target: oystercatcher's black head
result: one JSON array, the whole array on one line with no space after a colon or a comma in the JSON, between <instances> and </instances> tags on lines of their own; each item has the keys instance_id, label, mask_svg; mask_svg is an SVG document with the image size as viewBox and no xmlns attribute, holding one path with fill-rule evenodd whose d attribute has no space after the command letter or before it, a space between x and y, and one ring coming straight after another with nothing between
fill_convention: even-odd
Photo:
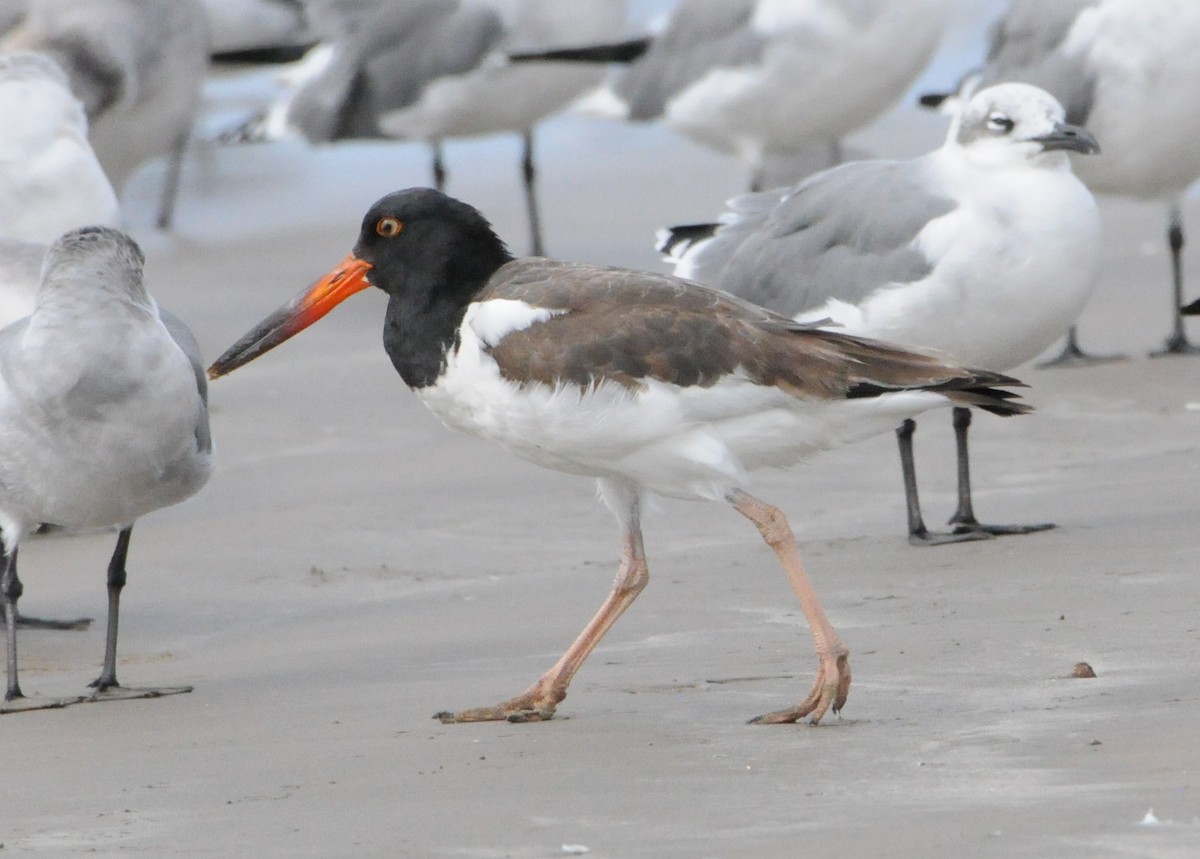
<instances>
[{"instance_id":1,"label":"oystercatcher's black head","mask_svg":"<svg viewBox=\"0 0 1200 859\"><path fill-rule=\"evenodd\" d=\"M351 254L373 267L368 278L373 285L395 297L413 289L424 294L429 290L475 293L500 266L513 258L482 214L469 205L430 188L413 188L389 194L375 203L364 216L358 240Z\"/></svg>"},{"instance_id":2,"label":"oystercatcher's black head","mask_svg":"<svg viewBox=\"0 0 1200 859\"><path fill-rule=\"evenodd\" d=\"M262 321L216 360L207 372L213 380L250 361L310 326L343 300L369 286L376 286L391 295L384 341L395 364L410 384L428 384L427 369L416 370L413 379L396 354L398 350L407 354L428 353L429 361L440 362L436 347L445 347L473 296L480 291L494 272L513 258L487 221L475 208L430 188L415 188L392 193L377 201L365 215L357 242L345 259L301 294Z\"/></svg>"}]
</instances>

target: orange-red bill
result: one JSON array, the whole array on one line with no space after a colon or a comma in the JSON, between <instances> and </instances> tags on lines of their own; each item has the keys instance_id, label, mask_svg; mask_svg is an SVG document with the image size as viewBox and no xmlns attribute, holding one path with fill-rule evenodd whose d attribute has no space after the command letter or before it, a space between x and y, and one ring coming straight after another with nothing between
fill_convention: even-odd
<instances>
[{"instance_id":1,"label":"orange-red bill","mask_svg":"<svg viewBox=\"0 0 1200 859\"><path fill-rule=\"evenodd\" d=\"M337 266L302 293L267 317L222 354L208 369L208 378L214 379L227 374L263 354L313 324L348 297L370 286L366 276L372 265L350 253Z\"/></svg>"}]
</instances>

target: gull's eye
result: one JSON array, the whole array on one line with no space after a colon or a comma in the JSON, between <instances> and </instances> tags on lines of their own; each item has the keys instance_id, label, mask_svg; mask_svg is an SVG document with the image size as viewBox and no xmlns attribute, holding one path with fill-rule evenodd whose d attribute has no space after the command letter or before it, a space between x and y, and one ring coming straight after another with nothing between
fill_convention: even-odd
<instances>
[{"instance_id":1,"label":"gull's eye","mask_svg":"<svg viewBox=\"0 0 1200 859\"><path fill-rule=\"evenodd\" d=\"M1014 121L1004 114L998 112L994 112L988 116L987 123L987 127L991 130L999 134L1006 134L1012 131L1015 125Z\"/></svg>"},{"instance_id":2,"label":"gull's eye","mask_svg":"<svg viewBox=\"0 0 1200 859\"><path fill-rule=\"evenodd\" d=\"M378 220L375 228L378 235L388 238L398 235L403 229L403 223L394 217L383 217Z\"/></svg>"}]
</instances>

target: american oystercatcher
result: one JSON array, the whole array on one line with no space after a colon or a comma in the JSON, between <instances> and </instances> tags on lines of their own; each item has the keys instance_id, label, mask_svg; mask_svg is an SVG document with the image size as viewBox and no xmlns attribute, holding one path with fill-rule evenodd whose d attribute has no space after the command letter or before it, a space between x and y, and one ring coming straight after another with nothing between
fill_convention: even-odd
<instances>
[{"instance_id":1,"label":"american oystercatcher","mask_svg":"<svg viewBox=\"0 0 1200 859\"><path fill-rule=\"evenodd\" d=\"M598 478L601 495L622 529L622 557L614 590L561 659L524 693L495 706L438 714L443 721L550 719L580 664L649 581L639 520L644 495L649 492L686 499L724 500L751 520L777 554L809 621L820 665L812 690L802 703L759 717L764 722L816 721L846 701L850 683L848 651L828 620L802 565L793 533L781 511L745 491L751 469L790 465L811 451L890 429L911 414L940 405L975 405L1005 416L1028 411L1005 386L1021 384L1006 376L952 367L933 357L793 321L725 293L672 276L537 258L515 259L478 210L432 189L411 189L388 195L369 208L353 251L333 270L251 330L209 368L210 379L226 374L300 332L350 295L372 285L389 294L383 341L395 368L426 405L450 427L496 441L545 467Z\"/></svg>"},{"instance_id":2,"label":"american oystercatcher","mask_svg":"<svg viewBox=\"0 0 1200 859\"><path fill-rule=\"evenodd\" d=\"M0 591L7 628L7 688L0 712L60 706L100 698L151 697L189 691L191 687L129 688L119 686L115 671L120 593L126 581L126 559L134 521L148 512L186 500L204 485L212 468L205 377L195 341L183 322L159 309L142 282L142 252L130 238L111 228L93 227L69 232L50 247L32 314L0 330L0 540L3 552ZM17 553L22 540L42 522L73 528L121 528L108 569L108 625L103 668L91 695L64 699L25 698L18 683L16 608L23 589L17 574Z\"/></svg>"}]
</instances>

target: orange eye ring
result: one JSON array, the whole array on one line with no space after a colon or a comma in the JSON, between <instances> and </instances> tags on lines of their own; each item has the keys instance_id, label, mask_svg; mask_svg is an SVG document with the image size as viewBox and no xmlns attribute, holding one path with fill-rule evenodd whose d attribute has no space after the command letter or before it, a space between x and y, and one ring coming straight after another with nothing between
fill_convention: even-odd
<instances>
[{"instance_id":1,"label":"orange eye ring","mask_svg":"<svg viewBox=\"0 0 1200 859\"><path fill-rule=\"evenodd\" d=\"M396 236L403 230L404 224L394 217L383 217L378 220L375 228L378 235L387 238L391 238Z\"/></svg>"}]
</instances>

